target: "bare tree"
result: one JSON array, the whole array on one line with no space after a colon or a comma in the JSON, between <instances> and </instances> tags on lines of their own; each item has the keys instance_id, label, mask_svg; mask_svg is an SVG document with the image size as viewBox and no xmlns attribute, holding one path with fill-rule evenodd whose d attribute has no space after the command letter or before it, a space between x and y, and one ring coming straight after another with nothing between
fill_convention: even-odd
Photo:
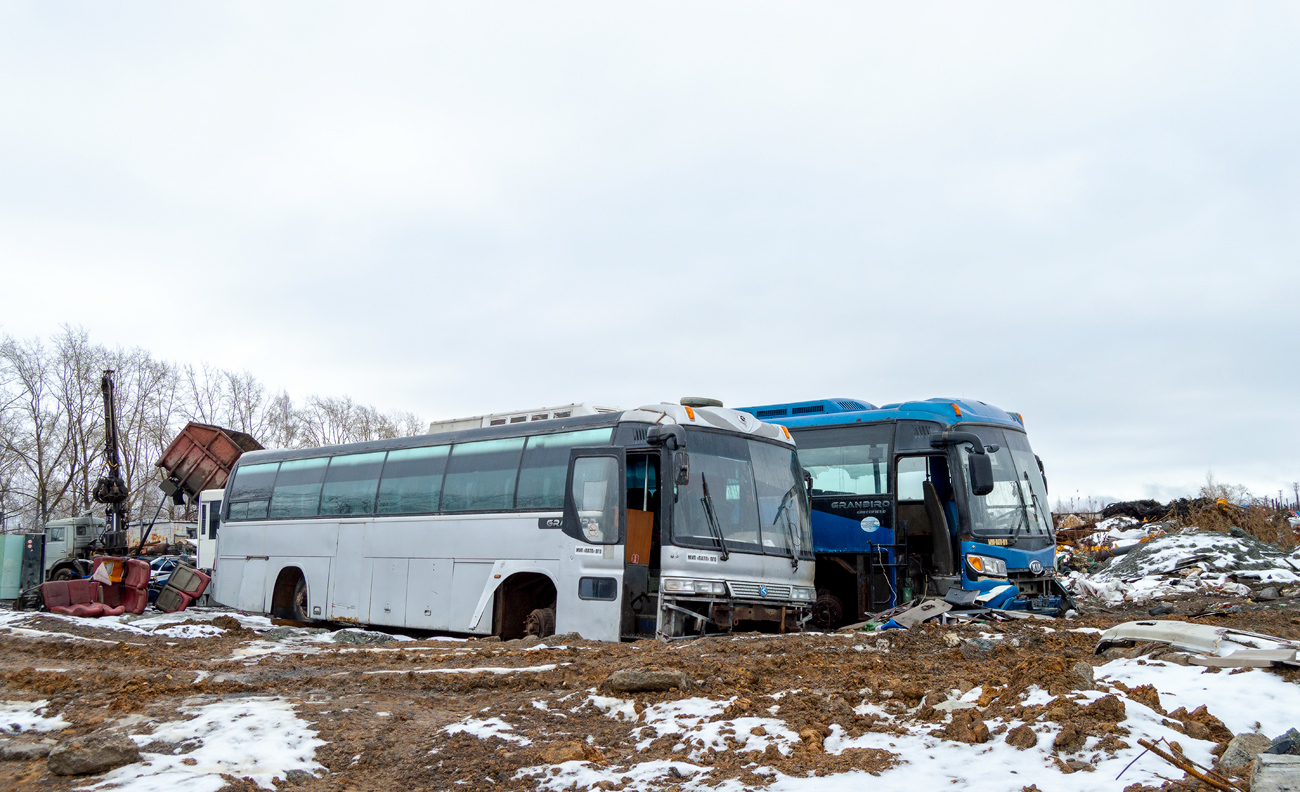
<instances>
[{"instance_id":1,"label":"bare tree","mask_svg":"<svg viewBox=\"0 0 1300 792\"><path fill-rule=\"evenodd\" d=\"M1214 499L1223 499L1236 504L1252 504L1256 499L1246 486L1229 484L1217 481L1211 471L1207 471L1205 484L1200 488L1199 497Z\"/></svg>"},{"instance_id":2,"label":"bare tree","mask_svg":"<svg viewBox=\"0 0 1300 792\"><path fill-rule=\"evenodd\" d=\"M35 524L42 524L62 505L71 483L64 466L72 446L64 421L66 416L63 406L56 397L55 359L38 338L23 342L7 337L0 344L0 364L6 368L15 393L9 407L10 420L6 421L0 443L19 471L15 491L22 508L31 512Z\"/></svg>"},{"instance_id":3,"label":"bare tree","mask_svg":"<svg viewBox=\"0 0 1300 792\"><path fill-rule=\"evenodd\" d=\"M383 412L372 406L358 404L349 397L310 397L299 409L286 391L269 397L266 386L250 372L225 370L202 363L178 367L139 348L110 350L92 343L84 329L65 325L48 348L38 339L19 341L7 336L0 338L0 494L9 517L19 512L27 526L37 526L56 517L84 513L93 507L92 489L104 462L104 411L99 379L103 370L114 369L122 475L130 490L129 511L135 520L152 518L159 494L153 490L162 475L154 463L187 420L216 424L247 433L269 447L290 448L344 443L417 434L425 431L422 419L410 412Z\"/></svg>"},{"instance_id":4,"label":"bare tree","mask_svg":"<svg viewBox=\"0 0 1300 792\"><path fill-rule=\"evenodd\" d=\"M57 368L55 397L63 407L69 448L66 460L71 514L80 514L90 511L93 505L92 495L95 479L104 456L104 418L99 381L107 356L105 348L90 344L86 330L65 325L61 334L55 338L55 359Z\"/></svg>"}]
</instances>

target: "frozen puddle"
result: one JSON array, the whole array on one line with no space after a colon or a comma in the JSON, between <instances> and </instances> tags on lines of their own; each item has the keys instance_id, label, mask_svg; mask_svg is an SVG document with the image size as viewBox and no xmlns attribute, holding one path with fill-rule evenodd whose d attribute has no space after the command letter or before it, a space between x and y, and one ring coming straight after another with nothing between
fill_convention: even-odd
<instances>
[{"instance_id":1,"label":"frozen puddle","mask_svg":"<svg viewBox=\"0 0 1300 792\"><path fill-rule=\"evenodd\" d=\"M297 717L291 704L284 699L267 697L242 697L201 704L183 706L182 711L191 719L160 724L151 734L130 735L141 748L157 742L175 744L179 750L194 749L182 754L142 752L142 762L118 768L104 776L101 781L84 789L110 788L130 792L174 792L177 788L190 792L216 792L227 784L220 774L251 778L263 788L274 789L273 781L285 779L288 771L301 771L315 775L325 769L313 759L316 748L325 744L307 722Z\"/></svg>"},{"instance_id":2,"label":"frozen puddle","mask_svg":"<svg viewBox=\"0 0 1300 792\"><path fill-rule=\"evenodd\" d=\"M44 700L30 702L18 701L0 701L0 734L17 734L27 732L44 732L60 730L70 725L60 716L46 717L42 714L49 702Z\"/></svg>"}]
</instances>

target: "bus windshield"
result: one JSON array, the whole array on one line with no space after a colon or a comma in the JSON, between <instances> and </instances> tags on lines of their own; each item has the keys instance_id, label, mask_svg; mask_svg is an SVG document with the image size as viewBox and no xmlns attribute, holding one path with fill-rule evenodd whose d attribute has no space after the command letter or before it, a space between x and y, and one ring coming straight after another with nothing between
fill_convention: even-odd
<instances>
[{"instance_id":1,"label":"bus windshield","mask_svg":"<svg viewBox=\"0 0 1300 792\"><path fill-rule=\"evenodd\" d=\"M968 495L972 532L977 537L1051 536L1051 518L1047 506L1046 488L1035 457L1024 434L1016 430L977 426L969 428L989 446L998 445L998 451L990 453L995 481L993 492L985 496ZM963 445L960 450L965 482L969 481L967 467L969 449Z\"/></svg>"},{"instance_id":2,"label":"bus windshield","mask_svg":"<svg viewBox=\"0 0 1300 792\"><path fill-rule=\"evenodd\" d=\"M714 549L729 553L753 553L812 559L811 523L802 473L792 448L723 434L688 430L687 448L690 459L690 482L677 486L673 518L673 543L681 546Z\"/></svg>"}]
</instances>

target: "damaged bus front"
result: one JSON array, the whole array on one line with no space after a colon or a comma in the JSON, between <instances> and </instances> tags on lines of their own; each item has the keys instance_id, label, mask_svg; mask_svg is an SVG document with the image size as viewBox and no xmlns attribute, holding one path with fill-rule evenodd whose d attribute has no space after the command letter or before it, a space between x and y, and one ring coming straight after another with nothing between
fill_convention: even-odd
<instances>
[{"instance_id":1,"label":"damaged bus front","mask_svg":"<svg viewBox=\"0 0 1300 792\"><path fill-rule=\"evenodd\" d=\"M824 628L855 620L922 595L944 596L973 606L1055 613L1070 601L1055 576L1055 544L1043 466L1030 447L1020 416L980 402L937 399L876 407L860 400L836 399L742 408L762 420L787 426L796 439L802 467L810 478L818 595L813 622Z\"/></svg>"}]
</instances>

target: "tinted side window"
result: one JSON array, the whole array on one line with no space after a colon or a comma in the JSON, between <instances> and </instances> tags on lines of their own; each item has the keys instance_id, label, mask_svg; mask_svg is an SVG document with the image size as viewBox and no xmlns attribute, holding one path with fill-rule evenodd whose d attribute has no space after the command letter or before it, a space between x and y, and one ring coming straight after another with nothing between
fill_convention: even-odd
<instances>
[{"instance_id":1,"label":"tinted side window","mask_svg":"<svg viewBox=\"0 0 1300 792\"><path fill-rule=\"evenodd\" d=\"M283 518L317 516L322 484L328 461L327 457L283 462L277 475L270 505L269 515L272 519Z\"/></svg>"},{"instance_id":2,"label":"tinted side window","mask_svg":"<svg viewBox=\"0 0 1300 792\"><path fill-rule=\"evenodd\" d=\"M382 514L403 514L436 512L439 507L439 499L450 445L389 451L384 467L378 496L377 511Z\"/></svg>"},{"instance_id":3,"label":"tinted side window","mask_svg":"<svg viewBox=\"0 0 1300 792\"><path fill-rule=\"evenodd\" d=\"M562 509L564 504L564 487L566 481L570 448L607 445L610 441L613 428L601 428L532 437L528 438L519 474L516 508L525 509Z\"/></svg>"},{"instance_id":4,"label":"tinted side window","mask_svg":"<svg viewBox=\"0 0 1300 792\"><path fill-rule=\"evenodd\" d=\"M459 444L454 445L448 463L441 510L451 512L458 511L510 509L513 505L516 479L525 438L519 437Z\"/></svg>"},{"instance_id":5,"label":"tinted side window","mask_svg":"<svg viewBox=\"0 0 1300 792\"><path fill-rule=\"evenodd\" d=\"M266 519L274 482L280 463L273 462L238 467L230 487L228 499L231 503L230 510L230 520Z\"/></svg>"},{"instance_id":6,"label":"tinted side window","mask_svg":"<svg viewBox=\"0 0 1300 792\"><path fill-rule=\"evenodd\" d=\"M322 491L320 515L340 515L371 514L374 510L377 489L385 456L384 452L376 452L334 457L330 460Z\"/></svg>"}]
</instances>

